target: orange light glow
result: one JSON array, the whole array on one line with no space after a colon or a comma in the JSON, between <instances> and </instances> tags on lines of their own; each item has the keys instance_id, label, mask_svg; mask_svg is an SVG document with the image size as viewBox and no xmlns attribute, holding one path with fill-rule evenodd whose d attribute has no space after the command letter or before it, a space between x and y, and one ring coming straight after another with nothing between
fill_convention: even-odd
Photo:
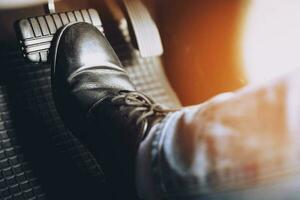
<instances>
[{"instance_id":1,"label":"orange light glow","mask_svg":"<svg viewBox=\"0 0 300 200\"><path fill-rule=\"evenodd\" d=\"M252 0L248 12L248 16L246 17L244 34L242 43L243 59L246 73L250 82L254 83L266 81L287 73L300 66L300 1L294 0L289 1L275 0Z\"/></svg>"}]
</instances>

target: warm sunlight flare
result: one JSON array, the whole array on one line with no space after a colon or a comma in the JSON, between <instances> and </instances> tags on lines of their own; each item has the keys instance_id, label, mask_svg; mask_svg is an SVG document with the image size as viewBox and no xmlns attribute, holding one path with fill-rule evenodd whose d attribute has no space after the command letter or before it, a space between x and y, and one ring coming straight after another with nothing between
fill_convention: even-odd
<instances>
[{"instance_id":1,"label":"warm sunlight flare","mask_svg":"<svg viewBox=\"0 0 300 200\"><path fill-rule=\"evenodd\" d=\"M245 30L242 44L243 60L248 78L250 82L255 83L265 81L287 73L300 66L300 1L296 0L285 1L281 0L253 0L249 8L245 24Z\"/></svg>"}]
</instances>

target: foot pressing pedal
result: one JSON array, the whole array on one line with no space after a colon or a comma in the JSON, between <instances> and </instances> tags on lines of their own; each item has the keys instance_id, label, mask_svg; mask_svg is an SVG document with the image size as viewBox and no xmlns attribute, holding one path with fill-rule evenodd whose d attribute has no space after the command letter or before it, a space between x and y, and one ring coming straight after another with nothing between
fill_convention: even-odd
<instances>
[{"instance_id":1,"label":"foot pressing pedal","mask_svg":"<svg viewBox=\"0 0 300 200\"><path fill-rule=\"evenodd\" d=\"M42 16L32 17L24 19L17 21L15 25L18 39L21 45L23 56L29 61L34 63L47 62L48 58L49 51L53 37L59 28L70 23L75 22L86 22L92 24L96 27L103 33L102 23L98 13L95 9L84 9L80 10L67 12L56 13Z\"/></svg>"}]
</instances>

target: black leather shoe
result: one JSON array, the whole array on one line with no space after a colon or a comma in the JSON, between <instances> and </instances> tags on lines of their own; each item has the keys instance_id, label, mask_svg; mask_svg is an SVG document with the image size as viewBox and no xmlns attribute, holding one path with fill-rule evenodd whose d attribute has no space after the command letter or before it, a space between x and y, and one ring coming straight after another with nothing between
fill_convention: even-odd
<instances>
[{"instance_id":1,"label":"black leather shoe","mask_svg":"<svg viewBox=\"0 0 300 200\"><path fill-rule=\"evenodd\" d=\"M80 22L67 25L60 30L57 34L52 47L52 88L57 109L65 123L74 133L78 138L82 140L100 162L111 186L116 188L116 198L131 199L135 199L134 184L134 165L135 154L139 144L146 136L151 126L161 120L167 113L149 98L142 94L136 91L127 74L123 68L117 56L107 40L99 30L90 24Z\"/></svg>"}]
</instances>

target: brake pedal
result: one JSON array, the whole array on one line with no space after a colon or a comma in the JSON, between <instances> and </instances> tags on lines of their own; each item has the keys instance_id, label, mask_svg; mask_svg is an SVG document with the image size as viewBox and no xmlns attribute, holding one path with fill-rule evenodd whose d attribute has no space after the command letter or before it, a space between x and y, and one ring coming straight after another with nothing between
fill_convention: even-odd
<instances>
[{"instance_id":1,"label":"brake pedal","mask_svg":"<svg viewBox=\"0 0 300 200\"><path fill-rule=\"evenodd\" d=\"M101 20L98 12L94 9L84 9L75 11L56 13L52 13L56 10L53 8L53 4L48 4L49 8L50 14L42 16L31 17L17 21L15 26L17 34L17 37L21 45L22 52L25 59L31 62L35 63L48 62L48 57L49 51L53 37L59 28L72 22L86 22L91 24L98 28L104 34Z\"/></svg>"}]
</instances>

